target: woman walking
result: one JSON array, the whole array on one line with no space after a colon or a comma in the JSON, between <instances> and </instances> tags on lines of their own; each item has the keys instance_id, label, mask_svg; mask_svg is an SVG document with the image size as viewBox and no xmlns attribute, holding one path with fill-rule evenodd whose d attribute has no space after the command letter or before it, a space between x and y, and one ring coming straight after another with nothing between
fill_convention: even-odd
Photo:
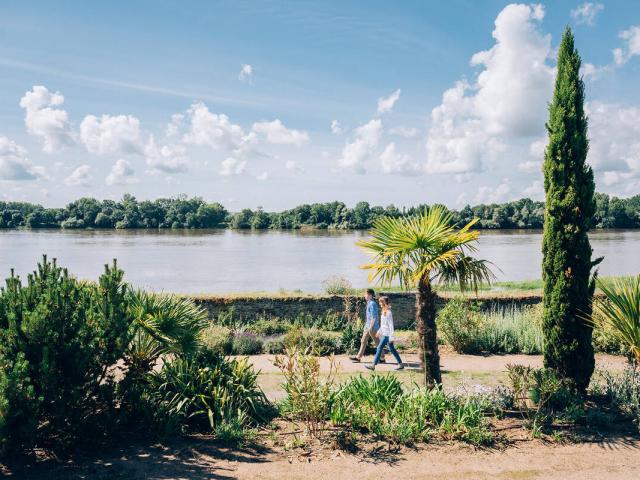
<instances>
[{"instance_id":1,"label":"woman walking","mask_svg":"<svg viewBox=\"0 0 640 480\"><path fill-rule=\"evenodd\" d=\"M370 370L374 370L379 361L384 348L388 345L389 349L395 358L398 365L395 370L400 370L404 369L404 365L394 345L394 325L390 302L387 296L381 296L379 299L380 308L382 312L380 323L380 327L377 332L377 336L379 340L375 357L372 365L366 365L365 367Z\"/></svg>"}]
</instances>

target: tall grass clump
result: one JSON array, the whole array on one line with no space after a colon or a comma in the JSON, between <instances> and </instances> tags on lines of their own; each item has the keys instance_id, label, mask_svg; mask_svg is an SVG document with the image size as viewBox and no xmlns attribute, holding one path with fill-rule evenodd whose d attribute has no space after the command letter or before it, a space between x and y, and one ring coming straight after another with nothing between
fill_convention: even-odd
<instances>
[{"instance_id":1,"label":"tall grass clump","mask_svg":"<svg viewBox=\"0 0 640 480\"><path fill-rule=\"evenodd\" d=\"M331 419L334 424L350 429L367 431L388 441L403 444L429 440L432 436L449 440L461 440L477 445L490 444L493 440L493 435L489 427L482 404L474 398L465 398L448 395L441 389L416 388L406 393L397 377L376 375L369 377L355 377L340 387L335 396L331 409Z\"/></svg>"},{"instance_id":2,"label":"tall grass clump","mask_svg":"<svg viewBox=\"0 0 640 480\"><path fill-rule=\"evenodd\" d=\"M495 309L485 314L482 327L478 332L476 340L476 348L482 352L512 354L518 353L531 354L541 354L543 346L543 335L541 323L542 319L542 310L541 305L522 308L511 307L504 309Z\"/></svg>"}]
</instances>

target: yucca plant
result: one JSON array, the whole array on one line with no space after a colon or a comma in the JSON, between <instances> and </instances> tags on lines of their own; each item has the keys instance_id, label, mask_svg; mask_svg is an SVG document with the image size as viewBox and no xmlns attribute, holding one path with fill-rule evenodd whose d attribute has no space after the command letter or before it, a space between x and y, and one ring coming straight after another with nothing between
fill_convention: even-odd
<instances>
[{"instance_id":1,"label":"yucca plant","mask_svg":"<svg viewBox=\"0 0 640 480\"><path fill-rule=\"evenodd\" d=\"M603 293L605 298L597 298L594 303L594 313L591 320L595 326L606 330L623 345L627 347L629 352L636 362L640 364L640 275L633 277L625 277L607 281L597 281L598 287Z\"/></svg>"},{"instance_id":2,"label":"yucca plant","mask_svg":"<svg viewBox=\"0 0 640 480\"><path fill-rule=\"evenodd\" d=\"M389 218L383 217L376 220L371 231L372 239L356 242L372 256L372 261L362 267L370 270L369 281L386 287L397 280L404 289L417 288L416 321L425 384L429 386L441 384L441 377L435 319L436 313L433 283L457 284L462 291L471 288L476 290L481 283L491 283L493 276L487 261L474 258L468 254L475 252L479 233L471 229L477 220L469 222L459 230L453 223L451 215L442 207L435 206L414 217Z\"/></svg>"}]
</instances>

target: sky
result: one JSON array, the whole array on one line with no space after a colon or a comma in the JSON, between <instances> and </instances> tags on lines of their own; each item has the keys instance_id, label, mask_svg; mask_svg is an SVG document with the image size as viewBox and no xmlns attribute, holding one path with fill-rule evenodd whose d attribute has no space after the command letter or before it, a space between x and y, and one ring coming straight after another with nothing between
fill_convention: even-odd
<instances>
[{"instance_id":1,"label":"sky","mask_svg":"<svg viewBox=\"0 0 640 480\"><path fill-rule=\"evenodd\" d=\"M184 194L222 203L233 211L246 207L279 210L305 203L339 200L351 205L363 200L374 204L404 206L438 202L453 207L544 196L541 168L546 141L545 124L553 87L556 51L565 26L572 27L582 59L590 127L589 163L594 167L598 191L625 197L640 193L640 1L513 3L492 0L412 1L195 1L139 0L100 2L3 0L0 6L0 200L22 200L58 207L83 196L117 200L128 192L143 200Z\"/></svg>"}]
</instances>

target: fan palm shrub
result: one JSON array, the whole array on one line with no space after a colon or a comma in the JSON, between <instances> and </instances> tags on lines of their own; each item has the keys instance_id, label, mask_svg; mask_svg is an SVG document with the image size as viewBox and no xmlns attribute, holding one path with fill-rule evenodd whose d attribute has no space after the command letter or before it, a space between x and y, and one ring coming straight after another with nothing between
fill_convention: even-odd
<instances>
[{"instance_id":1,"label":"fan palm shrub","mask_svg":"<svg viewBox=\"0 0 640 480\"><path fill-rule=\"evenodd\" d=\"M605 330L614 338L627 348L628 352L636 362L640 364L640 274L639 276L618 278L610 281L598 281L598 286L604 295L604 299L596 299L594 303L594 313L590 320L595 326Z\"/></svg>"},{"instance_id":2,"label":"fan palm shrub","mask_svg":"<svg viewBox=\"0 0 640 480\"><path fill-rule=\"evenodd\" d=\"M425 384L431 386L441 383L441 376L437 341L435 292L433 286L436 281L447 285L457 284L462 291L472 287L475 291L481 283L489 283L494 278L488 262L469 255L477 250L475 248L480 233L471 229L477 220L473 220L458 230L451 217L444 207L435 206L414 217L382 218L376 220L371 231L371 239L356 243L373 257L371 262L362 267L370 270L369 281L387 287L397 280L404 289L417 288L416 313L416 324Z\"/></svg>"}]
</instances>

